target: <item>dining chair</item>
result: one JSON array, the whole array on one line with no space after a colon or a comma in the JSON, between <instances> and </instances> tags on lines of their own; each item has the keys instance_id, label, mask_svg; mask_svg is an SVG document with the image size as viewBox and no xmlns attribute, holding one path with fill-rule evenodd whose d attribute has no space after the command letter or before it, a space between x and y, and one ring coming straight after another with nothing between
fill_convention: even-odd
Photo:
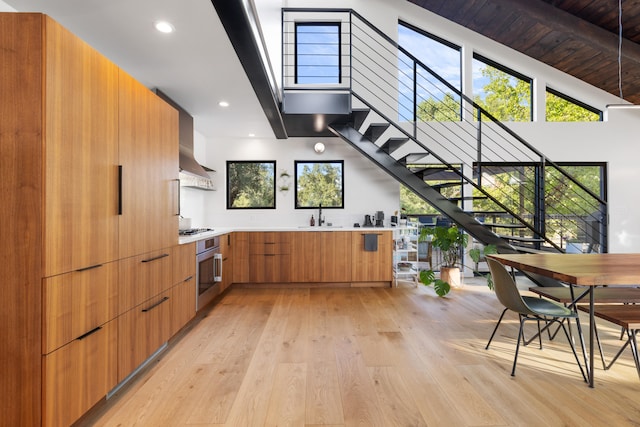
<instances>
[{"instance_id":1,"label":"dining chair","mask_svg":"<svg viewBox=\"0 0 640 427\"><path fill-rule=\"evenodd\" d=\"M524 324L528 321L546 322L545 327L541 330L539 326L537 336L540 341L540 348L542 348L541 335L552 323L557 323L562 327L584 380L587 381L587 377L583 369L574 345L562 319L574 319L579 326L579 318L576 312L558 303L544 299L520 294L515 281L504 266L498 261L487 257L487 261L494 283L494 290L498 299L505 309L499 319L485 348L488 349L500 324L503 316L507 310L513 311L519 315L520 325L511 375L515 377L515 372L520 344L523 334ZM587 354L582 334L580 338L583 354Z\"/></svg>"}]
</instances>

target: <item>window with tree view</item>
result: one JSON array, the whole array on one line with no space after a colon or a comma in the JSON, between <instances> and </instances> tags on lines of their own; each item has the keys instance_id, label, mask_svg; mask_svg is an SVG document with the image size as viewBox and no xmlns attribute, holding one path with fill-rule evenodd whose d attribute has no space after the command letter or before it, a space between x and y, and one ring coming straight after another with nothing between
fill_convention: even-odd
<instances>
[{"instance_id":1,"label":"window with tree view","mask_svg":"<svg viewBox=\"0 0 640 427\"><path fill-rule=\"evenodd\" d=\"M532 121L532 79L507 68L479 55L474 54L472 67L473 79L473 100L487 111L499 121Z\"/></svg>"},{"instance_id":2,"label":"window with tree view","mask_svg":"<svg viewBox=\"0 0 640 427\"><path fill-rule=\"evenodd\" d=\"M275 161L227 161L227 209L275 209Z\"/></svg>"},{"instance_id":3,"label":"window with tree view","mask_svg":"<svg viewBox=\"0 0 640 427\"><path fill-rule=\"evenodd\" d=\"M316 208L321 205L324 208L344 208L344 200L343 161L295 161L295 190L296 208Z\"/></svg>"},{"instance_id":4,"label":"window with tree view","mask_svg":"<svg viewBox=\"0 0 640 427\"><path fill-rule=\"evenodd\" d=\"M400 81L400 120L407 121L414 121L414 101L417 118L422 121L459 121L461 117L461 96L430 73L422 65L416 65L415 77L413 73L413 62L407 54L399 53ZM407 23L400 22L398 28L398 44L427 67L433 71L459 92L461 88L461 48L441 38L423 31ZM414 92L414 78L415 82L415 95Z\"/></svg>"},{"instance_id":5,"label":"window with tree view","mask_svg":"<svg viewBox=\"0 0 640 427\"><path fill-rule=\"evenodd\" d=\"M547 88L546 95L546 121L551 122L593 122L602 121L602 112L552 89Z\"/></svg>"}]
</instances>

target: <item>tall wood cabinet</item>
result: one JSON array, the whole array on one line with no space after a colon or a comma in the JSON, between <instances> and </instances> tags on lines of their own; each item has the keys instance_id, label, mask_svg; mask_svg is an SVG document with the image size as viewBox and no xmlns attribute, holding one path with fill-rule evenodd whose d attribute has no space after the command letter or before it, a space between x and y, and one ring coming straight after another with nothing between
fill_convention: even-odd
<instances>
[{"instance_id":1,"label":"tall wood cabinet","mask_svg":"<svg viewBox=\"0 0 640 427\"><path fill-rule=\"evenodd\" d=\"M5 425L70 425L117 384L118 337L123 259L171 247L177 243L177 165L178 157L177 112L59 24L42 14L0 13L0 192L2 196L0 230L4 243L0 246L0 297L3 302L0 325L3 347L0 353L0 410Z\"/></svg>"}]
</instances>

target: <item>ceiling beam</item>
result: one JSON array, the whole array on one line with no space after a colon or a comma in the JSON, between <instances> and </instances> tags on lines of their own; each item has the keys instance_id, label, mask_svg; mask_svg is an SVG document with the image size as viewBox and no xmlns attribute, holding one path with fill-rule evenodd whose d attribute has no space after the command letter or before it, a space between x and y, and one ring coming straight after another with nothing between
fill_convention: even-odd
<instances>
[{"instance_id":1,"label":"ceiling beam","mask_svg":"<svg viewBox=\"0 0 640 427\"><path fill-rule=\"evenodd\" d=\"M264 112L273 130L275 137L279 139L287 139L287 132L281 115L280 104L277 95L277 87L273 87L271 76L271 71L262 59L263 55L260 48L263 40L255 40L251 19L245 10L242 1L218 0L211 1L220 19L253 88Z\"/></svg>"}]
</instances>

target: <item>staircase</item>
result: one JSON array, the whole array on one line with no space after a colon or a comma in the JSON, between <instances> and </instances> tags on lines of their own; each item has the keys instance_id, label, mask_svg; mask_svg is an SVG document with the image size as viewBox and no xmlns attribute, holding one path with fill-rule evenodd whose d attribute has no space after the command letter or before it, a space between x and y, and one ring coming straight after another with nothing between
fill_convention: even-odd
<instances>
[{"instance_id":1,"label":"staircase","mask_svg":"<svg viewBox=\"0 0 640 427\"><path fill-rule=\"evenodd\" d=\"M330 90L349 97L350 108L347 114L338 115L328 127L331 132L344 140L382 169L469 233L475 239L483 244L495 244L499 253L545 251L564 252L563 239L570 235L588 236L600 252L606 252L606 202L512 131L389 38L356 12L348 9L316 10L284 9L283 14L283 60L285 101L289 91L301 90L300 86L286 84L292 78L286 75L296 48L290 45L292 25L301 13L308 19L314 13L326 14L337 13L342 21L342 40L350 41L341 47L340 58L343 80ZM422 120L417 113L420 103L430 99L441 99L446 96L457 98L460 111L449 111L449 115L460 119L444 122Z\"/></svg>"}]
</instances>

